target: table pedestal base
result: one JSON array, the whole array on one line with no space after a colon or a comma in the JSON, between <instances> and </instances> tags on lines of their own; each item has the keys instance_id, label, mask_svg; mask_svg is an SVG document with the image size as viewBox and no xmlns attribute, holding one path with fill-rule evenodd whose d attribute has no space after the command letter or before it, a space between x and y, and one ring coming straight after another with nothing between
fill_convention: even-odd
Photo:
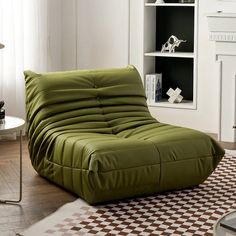
<instances>
[{"instance_id":1,"label":"table pedestal base","mask_svg":"<svg viewBox=\"0 0 236 236\"><path fill-rule=\"evenodd\" d=\"M0 198L0 204L6 204L10 203L9 204L13 203L13 204L15 203L16 204L21 202L22 198L22 130L20 130L20 171L19 169L20 173L19 171L20 177L20 181L19 192L19 196L18 200L9 200L11 199L1 200Z\"/></svg>"}]
</instances>

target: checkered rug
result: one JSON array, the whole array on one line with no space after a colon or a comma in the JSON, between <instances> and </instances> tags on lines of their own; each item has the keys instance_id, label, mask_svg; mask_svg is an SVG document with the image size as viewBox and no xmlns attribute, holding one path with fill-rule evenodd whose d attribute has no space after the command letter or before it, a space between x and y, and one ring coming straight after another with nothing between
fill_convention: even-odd
<instances>
[{"instance_id":1,"label":"checkered rug","mask_svg":"<svg viewBox=\"0 0 236 236\"><path fill-rule=\"evenodd\" d=\"M164 235L184 235L188 236L193 235L212 235L214 223L226 213L232 210L236 210L236 159L226 155L213 174L208 179L205 183L195 188L172 192L169 192L152 196L121 201L116 203L97 206L90 206L79 199L72 203L67 204L61 208L55 213L33 226L23 233L24 236L41 236L46 235L50 236L95 235Z\"/></svg>"}]
</instances>

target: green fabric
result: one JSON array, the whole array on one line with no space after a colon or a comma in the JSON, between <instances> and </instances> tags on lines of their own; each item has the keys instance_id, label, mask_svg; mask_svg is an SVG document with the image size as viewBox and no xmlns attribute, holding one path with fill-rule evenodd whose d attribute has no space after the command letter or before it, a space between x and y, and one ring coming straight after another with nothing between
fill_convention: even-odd
<instances>
[{"instance_id":1,"label":"green fabric","mask_svg":"<svg viewBox=\"0 0 236 236\"><path fill-rule=\"evenodd\" d=\"M148 109L142 83L137 71L133 66L123 69L119 69L88 71L78 71L37 74L29 71L25 71L26 85L26 100L30 156L34 167L38 173L64 188L77 194L90 203L95 203L134 196L143 195L174 189L179 189L200 184L212 173L224 154L224 150L212 139L203 133L189 129L160 123L151 116Z\"/></svg>"}]
</instances>

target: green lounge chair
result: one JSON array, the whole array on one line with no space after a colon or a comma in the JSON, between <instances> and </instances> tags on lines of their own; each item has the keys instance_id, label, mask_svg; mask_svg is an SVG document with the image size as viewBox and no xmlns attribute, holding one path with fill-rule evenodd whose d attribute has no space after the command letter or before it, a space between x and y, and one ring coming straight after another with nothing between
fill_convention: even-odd
<instances>
[{"instance_id":1,"label":"green lounge chair","mask_svg":"<svg viewBox=\"0 0 236 236\"><path fill-rule=\"evenodd\" d=\"M60 186L76 194L91 204L130 197L152 194L163 191L181 189L200 184L211 174L224 155L224 151L217 142L202 132L161 123L152 117L149 112L143 87L139 74L133 66L122 69L61 72L38 74L29 71L25 71L26 85L26 100L29 142L29 148L32 164L38 173Z\"/></svg>"}]
</instances>

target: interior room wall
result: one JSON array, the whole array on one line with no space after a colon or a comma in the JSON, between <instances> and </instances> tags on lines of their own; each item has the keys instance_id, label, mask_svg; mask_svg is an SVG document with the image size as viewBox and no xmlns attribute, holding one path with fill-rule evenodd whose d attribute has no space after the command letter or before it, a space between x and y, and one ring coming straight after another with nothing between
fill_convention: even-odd
<instances>
[{"instance_id":1,"label":"interior room wall","mask_svg":"<svg viewBox=\"0 0 236 236\"><path fill-rule=\"evenodd\" d=\"M129 1L125 0L78 0L78 35L77 54L78 68L81 69L100 68L115 67L120 67L127 66L128 62L129 48L128 42L129 32L128 34L129 28L128 8Z\"/></svg>"},{"instance_id":2,"label":"interior room wall","mask_svg":"<svg viewBox=\"0 0 236 236\"><path fill-rule=\"evenodd\" d=\"M48 6L48 39L48 71L73 70L77 68L77 6L77 0L47 0Z\"/></svg>"},{"instance_id":3,"label":"interior room wall","mask_svg":"<svg viewBox=\"0 0 236 236\"><path fill-rule=\"evenodd\" d=\"M63 43L66 43L62 36L64 30L65 32L66 27L62 27L66 24L66 20L62 16L65 11L63 7L65 2L64 0L45 0L41 1L42 8L38 9L36 7L32 7L32 0L28 0L31 4L25 4L25 12L28 12L25 16L25 28L28 29L24 31L25 43L25 47L28 47L26 58L25 62L25 69L28 69L42 72L49 71L58 71L63 69L63 63L67 58L63 55L63 49L67 46ZM40 37L41 41L37 47L35 46L35 42ZM38 18L34 17L35 13L39 15ZM42 59L38 62L39 58ZM67 0L68 3L71 0Z\"/></svg>"},{"instance_id":4,"label":"interior room wall","mask_svg":"<svg viewBox=\"0 0 236 236\"><path fill-rule=\"evenodd\" d=\"M62 66L62 58L61 49L62 45L61 36L61 4L62 0L24 0L20 1L1 1L1 40L5 45L4 50L1 50L1 61L0 70L1 74L0 85L0 100L4 100L5 104L6 115L19 116L25 119L25 84L23 72L25 70L32 70L38 72L54 71L61 70Z\"/></svg>"},{"instance_id":5,"label":"interior room wall","mask_svg":"<svg viewBox=\"0 0 236 236\"><path fill-rule=\"evenodd\" d=\"M77 68L77 19L77 0L44 0L47 7L47 13L45 13L46 18L42 19L42 24L44 24L47 29L47 37L48 37L46 45L47 49L47 71L51 71L72 70Z\"/></svg>"},{"instance_id":6,"label":"interior room wall","mask_svg":"<svg viewBox=\"0 0 236 236\"><path fill-rule=\"evenodd\" d=\"M26 0L21 3L24 7L24 24L23 28L24 38L24 69L28 69L42 72L47 71L53 71L60 70L62 62L61 47L62 44L61 39L61 4L62 0L43 0L39 2L36 0Z\"/></svg>"},{"instance_id":7,"label":"interior room wall","mask_svg":"<svg viewBox=\"0 0 236 236\"><path fill-rule=\"evenodd\" d=\"M78 24L77 17L77 0L62 0L62 17L61 15L62 22L61 26L62 30L62 34L61 38L62 42L62 70L73 70L77 68L77 28Z\"/></svg>"},{"instance_id":8,"label":"interior room wall","mask_svg":"<svg viewBox=\"0 0 236 236\"><path fill-rule=\"evenodd\" d=\"M77 0L47 0L48 6L48 52L48 71L73 70L77 68L77 6Z\"/></svg>"},{"instance_id":9,"label":"interior room wall","mask_svg":"<svg viewBox=\"0 0 236 236\"><path fill-rule=\"evenodd\" d=\"M61 27L62 17L62 4L63 0L48 0L48 52L48 71L57 71L62 69L62 36L61 38L63 28Z\"/></svg>"}]
</instances>

